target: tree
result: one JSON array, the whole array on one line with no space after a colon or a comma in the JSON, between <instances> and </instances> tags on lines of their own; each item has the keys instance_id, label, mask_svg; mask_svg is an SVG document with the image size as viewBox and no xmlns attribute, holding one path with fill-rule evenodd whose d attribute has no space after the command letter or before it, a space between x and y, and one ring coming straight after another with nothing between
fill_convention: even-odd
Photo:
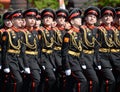
<instances>
[{"instance_id":1,"label":"tree","mask_svg":"<svg viewBox=\"0 0 120 92\"><path fill-rule=\"evenodd\" d=\"M58 0L28 0L30 4L31 2L32 6L33 7L37 7L35 8L41 9L49 7L50 8L55 9L59 8L59 4Z\"/></svg>"},{"instance_id":2,"label":"tree","mask_svg":"<svg viewBox=\"0 0 120 92\"><path fill-rule=\"evenodd\" d=\"M120 0L99 0L94 4L97 5L100 7L109 6L115 7L118 6L120 6Z\"/></svg>"}]
</instances>

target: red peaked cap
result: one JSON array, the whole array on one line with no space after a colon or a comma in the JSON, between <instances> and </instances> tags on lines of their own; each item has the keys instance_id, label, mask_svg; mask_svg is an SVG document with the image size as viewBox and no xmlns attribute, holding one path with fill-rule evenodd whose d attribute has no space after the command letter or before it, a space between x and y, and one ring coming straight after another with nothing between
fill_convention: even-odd
<instances>
[{"instance_id":1,"label":"red peaked cap","mask_svg":"<svg viewBox=\"0 0 120 92\"><path fill-rule=\"evenodd\" d=\"M107 7L103 7L101 11L101 16L107 15L111 15L111 16L115 17L116 13L115 14L115 9L109 6L105 6Z\"/></svg>"},{"instance_id":2,"label":"red peaked cap","mask_svg":"<svg viewBox=\"0 0 120 92\"><path fill-rule=\"evenodd\" d=\"M118 8L115 8L116 14L116 16L120 18L120 7L116 7Z\"/></svg>"},{"instance_id":3,"label":"red peaked cap","mask_svg":"<svg viewBox=\"0 0 120 92\"><path fill-rule=\"evenodd\" d=\"M82 14L81 10L79 8L75 8L73 9L72 9L68 17L68 19L69 21L74 18L81 18L81 14Z\"/></svg>"},{"instance_id":4,"label":"red peaked cap","mask_svg":"<svg viewBox=\"0 0 120 92\"><path fill-rule=\"evenodd\" d=\"M14 11L9 15L10 19L17 18L22 18L23 17L22 12L22 10L18 9L20 10L16 10Z\"/></svg>"},{"instance_id":5,"label":"red peaked cap","mask_svg":"<svg viewBox=\"0 0 120 92\"><path fill-rule=\"evenodd\" d=\"M67 18L68 16L68 11L64 9L58 9L56 12L56 16L58 17L62 17Z\"/></svg>"},{"instance_id":6,"label":"red peaked cap","mask_svg":"<svg viewBox=\"0 0 120 92\"><path fill-rule=\"evenodd\" d=\"M45 16L49 16L53 18L54 20L56 18L56 14L55 13L52 9L48 8L45 9L41 12L41 16L42 20Z\"/></svg>"},{"instance_id":7,"label":"red peaked cap","mask_svg":"<svg viewBox=\"0 0 120 92\"><path fill-rule=\"evenodd\" d=\"M23 12L23 16L25 17L30 16L36 17L38 14L38 10L34 8L29 8L31 9L27 9L27 10Z\"/></svg>"},{"instance_id":8,"label":"red peaked cap","mask_svg":"<svg viewBox=\"0 0 120 92\"><path fill-rule=\"evenodd\" d=\"M93 14L94 15L98 18L100 17L100 9L94 6L91 6L87 8L84 13L84 17L85 17L89 14Z\"/></svg>"}]
</instances>

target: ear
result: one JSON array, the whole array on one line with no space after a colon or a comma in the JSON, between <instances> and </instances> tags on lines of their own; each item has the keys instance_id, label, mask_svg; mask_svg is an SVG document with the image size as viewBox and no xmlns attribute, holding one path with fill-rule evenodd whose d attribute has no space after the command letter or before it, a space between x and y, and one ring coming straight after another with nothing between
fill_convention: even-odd
<instances>
[{"instance_id":1,"label":"ear","mask_svg":"<svg viewBox=\"0 0 120 92\"><path fill-rule=\"evenodd\" d=\"M87 15L84 19L85 22L87 19Z\"/></svg>"},{"instance_id":2,"label":"ear","mask_svg":"<svg viewBox=\"0 0 120 92\"><path fill-rule=\"evenodd\" d=\"M15 19L14 20L14 17L11 21L13 24Z\"/></svg>"},{"instance_id":3,"label":"ear","mask_svg":"<svg viewBox=\"0 0 120 92\"><path fill-rule=\"evenodd\" d=\"M71 19L70 23L73 25L74 23L74 19Z\"/></svg>"}]
</instances>

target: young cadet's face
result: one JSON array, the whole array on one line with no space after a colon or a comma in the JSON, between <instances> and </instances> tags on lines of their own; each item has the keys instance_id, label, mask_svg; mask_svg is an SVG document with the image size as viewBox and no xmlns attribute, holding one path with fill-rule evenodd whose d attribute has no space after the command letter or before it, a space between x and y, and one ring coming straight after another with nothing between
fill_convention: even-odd
<instances>
[{"instance_id":1,"label":"young cadet's face","mask_svg":"<svg viewBox=\"0 0 120 92\"><path fill-rule=\"evenodd\" d=\"M4 22L5 26L10 28L11 26L12 28L12 24L11 20L4 20Z\"/></svg>"},{"instance_id":2,"label":"young cadet's face","mask_svg":"<svg viewBox=\"0 0 120 92\"><path fill-rule=\"evenodd\" d=\"M57 23L56 21L53 21L51 26L54 27L56 27Z\"/></svg>"},{"instance_id":3,"label":"young cadet's face","mask_svg":"<svg viewBox=\"0 0 120 92\"><path fill-rule=\"evenodd\" d=\"M83 25L82 24L82 19L80 18L76 18L72 19L72 25L79 26Z\"/></svg>"},{"instance_id":4,"label":"young cadet's face","mask_svg":"<svg viewBox=\"0 0 120 92\"><path fill-rule=\"evenodd\" d=\"M113 22L113 16L109 15L104 15L102 18L103 23L105 24L109 24Z\"/></svg>"},{"instance_id":5,"label":"young cadet's face","mask_svg":"<svg viewBox=\"0 0 120 92\"><path fill-rule=\"evenodd\" d=\"M26 21L26 25L30 27L33 27L34 26L36 22L36 18L34 17L27 17L25 19Z\"/></svg>"},{"instance_id":6,"label":"young cadet's face","mask_svg":"<svg viewBox=\"0 0 120 92\"><path fill-rule=\"evenodd\" d=\"M43 24L48 25L48 26L52 25L53 22L53 18L49 16L45 16L43 19Z\"/></svg>"},{"instance_id":7,"label":"young cadet's face","mask_svg":"<svg viewBox=\"0 0 120 92\"><path fill-rule=\"evenodd\" d=\"M120 26L120 17L116 19L118 20L118 23Z\"/></svg>"},{"instance_id":8,"label":"young cadet's face","mask_svg":"<svg viewBox=\"0 0 120 92\"><path fill-rule=\"evenodd\" d=\"M95 15L91 14L90 14L88 15L87 15L85 19L87 23L91 24L92 25L96 23L97 21L97 17Z\"/></svg>"},{"instance_id":9,"label":"young cadet's face","mask_svg":"<svg viewBox=\"0 0 120 92\"><path fill-rule=\"evenodd\" d=\"M120 17L115 17L114 22L119 25L120 25Z\"/></svg>"},{"instance_id":10,"label":"young cadet's face","mask_svg":"<svg viewBox=\"0 0 120 92\"><path fill-rule=\"evenodd\" d=\"M22 27L25 27L26 26L26 22L25 19L22 19Z\"/></svg>"},{"instance_id":11,"label":"young cadet's face","mask_svg":"<svg viewBox=\"0 0 120 92\"><path fill-rule=\"evenodd\" d=\"M41 20L36 20L35 27L39 27L41 23Z\"/></svg>"},{"instance_id":12,"label":"young cadet's face","mask_svg":"<svg viewBox=\"0 0 120 92\"><path fill-rule=\"evenodd\" d=\"M60 25L64 25L65 23L65 18L63 17L58 17L57 20L57 24Z\"/></svg>"},{"instance_id":13,"label":"young cadet's face","mask_svg":"<svg viewBox=\"0 0 120 92\"><path fill-rule=\"evenodd\" d=\"M22 27L22 19L20 18L14 18L13 17L12 22L14 26L19 28Z\"/></svg>"}]
</instances>

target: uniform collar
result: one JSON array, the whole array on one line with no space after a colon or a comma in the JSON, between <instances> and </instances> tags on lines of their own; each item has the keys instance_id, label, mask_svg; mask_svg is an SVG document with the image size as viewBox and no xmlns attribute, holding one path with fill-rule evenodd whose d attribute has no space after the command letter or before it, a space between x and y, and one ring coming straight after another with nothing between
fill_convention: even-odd
<instances>
[{"instance_id":1,"label":"uniform collar","mask_svg":"<svg viewBox=\"0 0 120 92\"><path fill-rule=\"evenodd\" d=\"M60 30L63 31L61 30L65 30L65 28L62 24L62 26L60 25L55 26Z\"/></svg>"},{"instance_id":2,"label":"uniform collar","mask_svg":"<svg viewBox=\"0 0 120 92\"><path fill-rule=\"evenodd\" d=\"M116 28L119 30L120 30L120 25Z\"/></svg>"},{"instance_id":3,"label":"uniform collar","mask_svg":"<svg viewBox=\"0 0 120 92\"><path fill-rule=\"evenodd\" d=\"M16 32L19 32L20 30L20 28L17 28L13 26L12 29L13 30Z\"/></svg>"},{"instance_id":4,"label":"uniform collar","mask_svg":"<svg viewBox=\"0 0 120 92\"><path fill-rule=\"evenodd\" d=\"M89 29L93 29L97 27L95 25L91 25L87 23L86 25Z\"/></svg>"},{"instance_id":5,"label":"uniform collar","mask_svg":"<svg viewBox=\"0 0 120 92\"><path fill-rule=\"evenodd\" d=\"M33 31L34 29L34 27L27 27L25 28L29 31Z\"/></svg>"},{"instance_id":6,"label":"uniform collar","mask_svg":"<svg viewBox=\"0 0 120 92\"><path fill-rule=\"evenodd\" d=\"M45 24L44 28L48 30L52 30L52 27L50 26L46 26Z\"/></svg>"},{"instance_id":7,"label":"uniform collar","mask_svg":"<svg viewBox=\"0 0 120 92\"><path fill-rule=\"evenodd\" d=\"M75 32L80 32L80 29L78 27L72 26L71 30L73 30Z\"/></svg>"},{"instance_id":8,"label":"uniform collar","mask_svg":"<svg viewBox=\"0 0 120 92\"><path fill-rule=\"evenodd\" d=\"M106 30L111 30L112 29L113 30L114 28L111 24L111 27L107 26L109 25L101 24Z\"/></svg>"},{"instance_id":9,"label":"uniform collar","mask_svg":"<svg viewBox=\"0 0 120 92\"><path fill-rule=\"evenodd\" d=\"M34 27L34 28L37 32L40 28L41 27Z\"/></svg>"}]
</instances>

